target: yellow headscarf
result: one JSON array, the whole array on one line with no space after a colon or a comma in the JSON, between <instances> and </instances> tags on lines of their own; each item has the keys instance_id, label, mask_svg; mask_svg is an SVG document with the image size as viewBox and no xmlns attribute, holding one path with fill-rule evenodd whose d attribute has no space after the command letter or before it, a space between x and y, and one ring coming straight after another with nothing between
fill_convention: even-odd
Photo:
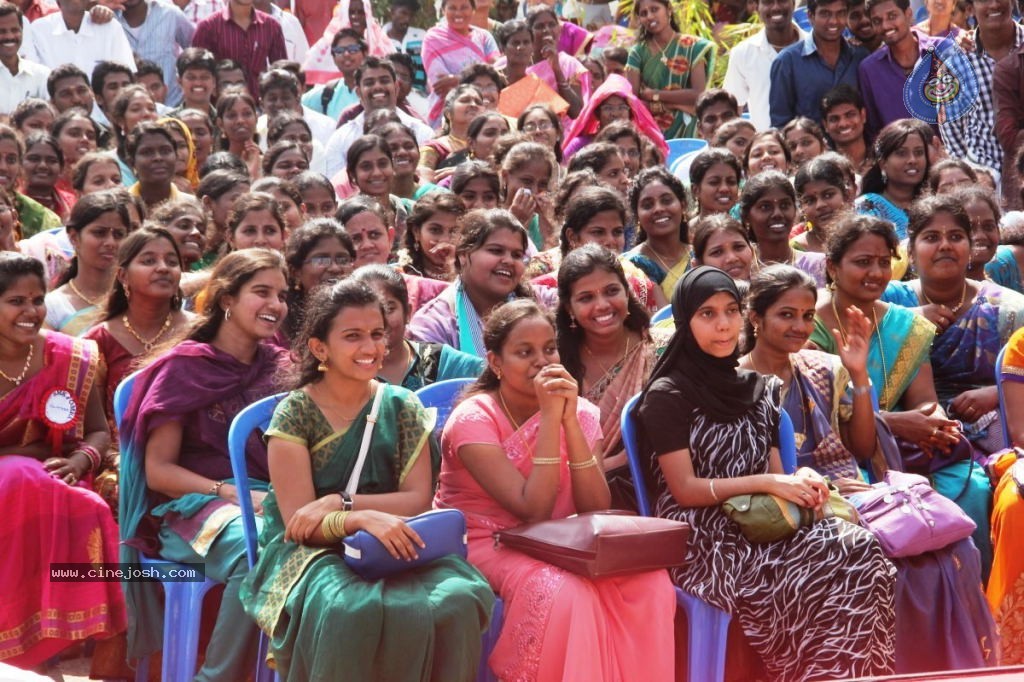
<instances>
[{"instance_id":1,"label":"yellow headscarf","mask_svg":"<svg viewBox=\"0 0 1024 682\"><path fill-rule=\"evenodd\" d=\"M157 123L162 125L169 124L173 124L180 130L186 141L188 147L189 157L185 173L185 177L193 189L199 184L198 166L195 147L190 130L186 124L179 119L171 117L164 117L157 120Z\"/></svg>"}]
</instances>

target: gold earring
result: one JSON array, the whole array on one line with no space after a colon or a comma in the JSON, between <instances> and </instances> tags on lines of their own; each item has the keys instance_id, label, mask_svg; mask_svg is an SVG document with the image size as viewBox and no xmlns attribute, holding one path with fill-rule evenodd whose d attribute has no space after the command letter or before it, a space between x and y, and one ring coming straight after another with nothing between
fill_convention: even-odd
<instances>
[{"instance_id":1,"label":"gold earring","mask_svg":"<svg viewBox=\"0 0 1024 682\"><path fill-rule=\"evenodd\" d=\"M496 369L495 372L496 378L500 381L502 377L500 368L498 369Z\"/></svg>"},{"instance_id":2,"label":"gold earring","mask_svg":"<svg viewBox=\"0 0 1024 682\"><path fill-rule=\"evenodd\" d=\"M231 319L231 310L230 308L225 310L224 317L225 321L226 321Z\"/></svg>"},{"instance_id":3,"label":"gold earring","mask_svg":"<svg viewBox=\"0 0 1024 682\"><path fill-rule=\"evenodd\" d=\"M759 327L755 325L753 327L753 336L756 338L758 335L759 331Z\"/></svg>"},{"instance_id":4,"label":"gold earring","mask_svg":"<svg viewBox=\"0 0 1024 682\"><path fill-rule=\"evenodd\" d=\"M129 286L126 283L123 288L124 288L125 298L130 301L131 294Z\"/></svg>"},{"instance_id":5,"label":"gold earring","mask_svg":"<svg viewBox=\"0 0 1024 682\"><path fill-rule=\"evenodd\" d=\"M327 359L322 359L319 363L317 367L317 371L321 373L326 373L328 370L328 366Z\"/></svg>"}]
</instances>

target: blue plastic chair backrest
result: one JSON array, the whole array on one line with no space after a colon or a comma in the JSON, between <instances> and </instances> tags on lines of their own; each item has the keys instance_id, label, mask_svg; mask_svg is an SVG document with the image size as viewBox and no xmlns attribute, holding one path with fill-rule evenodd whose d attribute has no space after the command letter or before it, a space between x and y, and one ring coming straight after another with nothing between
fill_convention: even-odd
<instances>
[{"instance_id":1,"label":"blue plastic chair backrest","mask_svg":"<svg viewBox=\"0 0 1024 682\"><path fill-rule=\"evenodd\" d=\"M251 498L248 478L246 456L246 443L253 430L258 429L266 431L277 405L286 394L285 392L269 396L249 405L236 415L228 430L228 448L231 465L241 512L248 564L250 568L254 565L257 555L257 534L254 509Z\"/></svg>"},{"instance_id":2,"label":"blue plastic chair backrest","mask_svg":"<svg viewBox=\"0 0 1024 682\"><path fill-rule=\"evenodd\" d=\"M433 433L439 439L445 423L455 405L457 399L464 389L476 381L472 378L459 378L436 382L423 387L416 391L417 396L426 408L436 408L437 416Z\"/></svg>"},{"instance_id":3,"label":"blue plastic chair backrest","mask_svg":"<svg viewBox=\"0 0 1024 682\"><path fill-rule=\"evenodd\" d=\"M1006 349L1005 345L999 352L997 356L995 370L995 377L998 394L999 414L1002 430L1004 442L1004 447L1011 447L1012 444L1006 412L1006 405L1002 375L1002 370Z\"/></svg>"},{"instance_id":4,"label":"blue plastic chair backrest","mask_svg":"<svg viewBox=\"0 0 1024 682\"><path fill-rule=\"evenodd\" d=\"M929 12L926 6L922 6L918 8L915 14L914 21L916 23L920 23L924 21L929 18Z\"/></svg>"},{"instance_id":5,"label":"blue plastic chair backrest","mask_svg":"<svg viewBox=\"0 0 1024 682\"><path fill-rule=\"evenodd\" d=\"M674 138L665 141L668 147L668 155L666 160L666 164L670 169L676 161L686 155L697 153L708 147L707 143L704 139L690 138Z\"/></svg>"},{"instance_id":6,"label":"blue plastic chair backrest","mask_svg":"<svg viewBox=\"0 0 1024 682\"><path fill-rule=\"evenodd\" d=\"M651 316L650 323L652 325L664 320L672 318L672 306L670 304L663 307L657 311Z\"/></svg>"},{"instance_id":7,"label":"blue plastic chair backrest","mask_svg":"<svg viewBox=\"0 0 1024 682\"><path fill-rule=\"evenodd\" d=\"M113 404L115 423L119 431L121 429L123 416L129 402L135 381L141 370L126 376L115 389Z\"/></svg>"},{"instance_id":8,"label":"blue plastic chair backrest","mask_svg":"<svg viewBox=\"0 0 1024 682\"><path fill-rule=\"evenodd\" d=\"M791 474L795 472L797 468L797 458L794 425L788 413L783 409L780 414L779 435L779 451L781 463L784 473Z\"/></svg>"},{"instance_id":9,"label":"blue plastic chair backrest","mask_svg":"<svg viewBox=\"0 0 1024 682\"><path fill-rule=\"evenodd\" d=\"M802 30L809 32L811 31L811 24L809 19L807 7L805 6L795 8L793 15L793 20Z\"/></svg>"},{"instance_id":10,"label":"blue plastic chair backrest","mask_svg":"<svg viewBox=\"0 0 1024 682\"><path fill-rule=\"evenodd\" d=\"M684 154L668 165L671 173L681 181L687 188L690 184L690 168L693 162L702 150L698 150Z\"/></svg>"},{"instance_id":11,"label":"blue plastic chair backrest","mask_svg":"<svg viewBox=\"0 0 1024 682\"><path fill-rule=\"evenodd\" d=\"M639 445L637 440L636 425L635 420L632 415L633 410L642 394L638 393L629 399L623 408L620 419L621 435L626 453L627 461L632 479L639 513L644 516L651 516L651 507L646 488L644 472L640 460Z\"/></svg>"}]
</instances>

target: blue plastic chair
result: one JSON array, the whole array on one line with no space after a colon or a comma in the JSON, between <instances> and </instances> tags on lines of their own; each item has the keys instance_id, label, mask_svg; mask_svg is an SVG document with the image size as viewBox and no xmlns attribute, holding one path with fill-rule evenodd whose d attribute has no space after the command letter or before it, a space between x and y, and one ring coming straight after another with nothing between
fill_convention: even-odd
<instances>
[{"instance_id":1,"label":"blue plastic chair","mask_svg":"<svg viewBox=\"0 0 1024 682\"><path fill-rule=\"evenodd\" d=\"M468 378L459 378L436 382L423 387L416 391L417 396L425 407L436 409L437 415L434 430L434 434L439 440L445 423L453 408L458 397L464 389L473 383L476 379Z\"/></svg>"},{"instance_id":2,"label":"blue plastic chair","mask_svg":"<svg viewBox=\"0 0 1024 682\"><path fill-rule=\"evenodd\" d=\"M203 597L218 582L207 577L203 582L192 582L162 581L165 596L163 646L161 677L164 682L188 682L195 677ZM130 398L137 372L125 378L116 388L113 403L115 422L120 431L124 413ZM148 678L148 656L139 661L136 673L136 682L145 682ZM140 555L140 562L143 567L158 566L168 567L172 562L161 559L152 559ZM122 462L126 456L122 450ZM180 569L188 569L181 564Z\"/></svg>"},{"instance_id":3,"label":"blue plastic chair","mask_svg":"<svg viewBox=\"0 0 1024 682\"><path fill-rule=\"evenodd\" d=\"M268 428L276 406L286 394L280 393L262 399L246 407L233 420L229 428L228 437L229 456L241 511L248 566L252 568L257 558L258 536L248 477L246 457L246 443L251 433L257 429L264 431ZM268 641L266 635L261 630L259 639L255 678L256 682L270 682L277 679L276 673L267 666Z\"/></svg>"},{"instance_id":4,"label":"blue plastic chair","mask_svg":"<svg viewBox=\"0 0 1024 682\"><path fill-rule=\"evenodd\" d=\"M694 152L698 152L708 147L708 143L704 139L690 138L675 138L666 140L668 147L668 156L666 160L666 165L671 168L676 161L683 156Z\"/></svg>"},{"instance_id":5,"label":"blue plastic chair","mask_svg":"<svg viewBox=\"0 0 1024 682\"><path fill-rule=\"evenodd\" d=\"M922 6L915 12L914 23L920 23L924 21L929 18L929 14L928 10L926 6Z\"/></svg>"},{"instance_id":6,"label":"blue plastic chair","mask_svg":"<svg viewBox=\"0 0 1024 682\"><path fill-rule=\"evenodd\" d=\"M1012 444L1006 412L1006 403L1002 378L1002 370L1006 349L1005 345L997 355L995 370L995 377L998 394L999 409L999 413L1004 441L1004 447L1009 448Z\"/></svg>"},{"instance_id":7,"label":"blue plastic chair","mask_svg":"<svg viewBox=\"0 0 1024 682\"><path fill-rule=\"evenodd\" d=\"M417 396L425 407L436 409L437 413L434 434L439 438L458 397L465 388L476 381L472 377L440 381L423 387L416 391ZM476 682L497 682L497 678L488 666L488 659L496 643L502 627L504 611L503 602L500 598L496 598L488 630L483 635L481 658L478 667Z\"/></svg>"},{"instance_id":8,"label":"blue plastic chair","mask_svg":"<svg viewBox=\"0 0 1024 682\"><path fill-rule=\"evenodd\" d=\"M688 681L693 682L721 682L724 678L728 626L732 616L683 591L676 587L677 605L685 611L688 623ZM640 513L645 516L651 516L651 507L644 482L645 478L640 461L635 422L631 414L641 395L637 394L630 399L623 408L621 418L621 432Z\"/></svg>"},{"instance_id":9,"label":"blue plastic chair","mask_svg":"<svg viewBox=\"0 0 1024 682\"><path fill-rule=\"evenodd\" d=\"M670 303L657 311L651 316L650 324L653 325L664 320L672 318L672 307Z\"/></svg>"},{"instance_id":10,"label":"blue plastic chair","mask_svg":"<svg viewBox=\"0 0 1024 682\"><path fill-rule=\"evenodd\" d=\"M682 182L687 188L690 184L690 168L693 162L703 150L697 150L685 154L681 156L672 163L668 165L670 172Z\"/></svg>"},{"instance_id":11,"label":"blue plastic chair","mask_svg":"<svg viewBox=\"0 0 1024 682\"><path fill-rule=\"evenodd\" d=\"M805 6L795 8L793 15L793 20L802 30L809 32L811 31L811 24L809 19L807 7Z\"/></svg>"}]
</instances>

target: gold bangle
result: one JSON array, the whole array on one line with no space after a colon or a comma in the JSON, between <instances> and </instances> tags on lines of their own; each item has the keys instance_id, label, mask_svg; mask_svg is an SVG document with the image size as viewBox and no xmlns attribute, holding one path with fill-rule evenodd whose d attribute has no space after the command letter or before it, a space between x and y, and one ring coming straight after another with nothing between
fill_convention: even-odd
<instances>
[{"instance_id":1,"label":"gold bangle","mask_svg":"<svg viewBox=\"0 0 1024 682\"><path fill-rule=\"evenodd\" d=\"M334 511L328 514L324 517L321 523L321 532L325 539L329 541L338 541L346 537L344 526L346 518L349 512Z\"/></svg>"},{"instance_id":2,"label":"gold bangle","mask_svg":"<svg viewBox=\"0 0 1024 682\"><path fill-rule=\"evenodd\" d=\"M596 458L592 455L590 459L583 462L569 462L568 466L570 470L580 470L589 468L594 467L598 465Z\"/></svg>"},{"instance_id":3,"label":"gold bangle","mask_svg":"<svg viewBox=\"0 0 1024 682\"><path fill-rule=\"evenodd\" d=\"M226 483L222 479L221 481L217 481L213 484L207 494L219 497L219 491L221 487Z\"/></svg>"},{"instance_id":4,"label":"gold bangle","mask_svg":"<svg viewBox=\"0 0 1024 682\"><path fill-rule=\"evenodd\" d=\"M560 457L550 457L546 458L542 457L533 457L531 460L533 464L538 465L553 465L560 464L562 461Z\"/></svg>"}]
</instances>

